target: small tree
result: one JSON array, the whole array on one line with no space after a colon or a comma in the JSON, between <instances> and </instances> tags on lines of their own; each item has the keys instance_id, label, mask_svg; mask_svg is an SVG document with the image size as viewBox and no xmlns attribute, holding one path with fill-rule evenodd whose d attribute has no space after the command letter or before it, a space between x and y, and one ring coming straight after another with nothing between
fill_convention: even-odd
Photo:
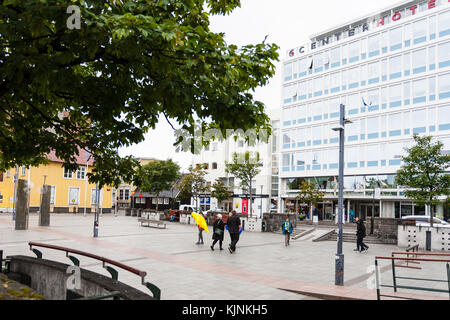
<instances>
[{"instance_id":1,"label":"small tree","mask_svg":"<svg viewBox=\"0 0 450 320\"><path fill-rule=\"evenodd\" d=\"M262 171L258 169L264 165L260 161L260 157L258 152L253 158L251 153L247 151L247 152L243 154L233 153L233 162L231 163L226 162L226 172L233 175L233 176L241 181L240 186L244 189L249 191L250 202L249 206L250 212L250 217L252 214L252 204L253 200L252 189L252 182L255 177Z\"/></svg>"},{"instance_id":2,"label":"small tree","mask_svg":"<svg viewBox=\"0 0 450 320\"><path fill-rule=\"evenodd\" d=\"M404 193L407 198L411 199L420 205L425 205L430 207L430 225L433 226L433 217L432 206L439 203L438 197L442 195L450 195L450 175L445 173L450 166L450 155L446 155L442 153L443 144L439 141L432 144L432 136L424 136L414 135L415 144L412 148L406 149L407 155L403 157L404 165L397 172L396 183L408 189Z\"/></svg>"},{"instance_id":3,"label":"small tree","mask_svg":"<svg viewBox=\"0 0 450 320\"><path fill-rule=\"evenodd\" d=\"M158 196L162 191L171 189L176 181L179 177L179 173L180 169L179 165L175 163L170 159L166 161L153 161L137 169L138 174L135 180L135 186L139 188L142 192L148 192L151 194ZM158 200L156 203L156 209L158 212Z\"/></svg>"},{"instance_id":4,"label":"small tree","mask_svg":"<svg viewBox=\"0 0 450 320\"><path fill-rule=\"evenodd\" d=\"M307 180L305 180L300 184L299 189L300 190L296 198L298 200L302 203L307 203L310 211L312 205L316 205L319 201L323 199L324 195L317 187L316 189L316 184Z\"/></svg>"},{"instance_id":5,"label":"small tree","mask_svg":"<svg viewBox=\"0 0 450 320\"><path fill-rule=\"evenodd\" d=\"M216 198L218 201L218 205L219 205L224 201L228 199L232 196L232 192L228 191L228 189L225 185L223 181L221 179L217 179L215 183L212 186L213 190L212 191L212 196Z\"/></svg>"},{"instance_id":6,"label":"small tree","mask_svg":"<svg viewBox=\"0 0 450 320\"><path fill-rule=\"evenodd\" d=\"M186 198L194 197L196 204L197 209L198 207L198 196L203 193L209 192L210 188L206 183L206 181L204 177L206 174L204 167L200 166L195 167L189 166L189 173L183 176L182 180L175 186L180 190L179 197Z\"/></svg>"}]
</instances>

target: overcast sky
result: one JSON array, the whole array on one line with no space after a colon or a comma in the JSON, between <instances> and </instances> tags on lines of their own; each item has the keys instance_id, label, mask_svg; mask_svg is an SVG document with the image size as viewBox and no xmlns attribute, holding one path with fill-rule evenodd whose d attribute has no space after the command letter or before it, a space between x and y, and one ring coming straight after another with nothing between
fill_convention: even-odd
<instances>
[{"instance_id":1,"label":"overcast sky","mask_svg":"<svg viewBox=\"0 0 450 320\"><path fill-rule=\"evenodd\" d=\"M241 8L236 9L231 15L211 17L211 30L215 32L223 32L227 43L240 46L259 43L268 35L267 43L275 43L279 46L280 61L276 63L277 71L275 76L266 87L257 89L254 95L256 100L262 101L268 109L280 108L281 94L281 76L282 70L281 63L285 56L285 52L307 42L310 36L329 29L346 23L350 21L398 4L400 0L318 0L314 1L296 0L241 0ZM176 153L173 144L175 139L172 129L162 116L157 128L146 135L146 139L143 143L119 150L121 156L132 155L138 157L156 158L162 160L172 159L177 162L185 172L191 163L191 155L187 153Z\"/></svg>"}]
</instances>

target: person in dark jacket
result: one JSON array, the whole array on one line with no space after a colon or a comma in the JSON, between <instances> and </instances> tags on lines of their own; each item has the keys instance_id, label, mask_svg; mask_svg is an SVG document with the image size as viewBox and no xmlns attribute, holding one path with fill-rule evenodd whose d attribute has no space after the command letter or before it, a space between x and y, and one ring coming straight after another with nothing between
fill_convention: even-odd
<instances>
[{"instance_id":1,"label":"person in dark jacket","mask_svg":"<svg viewBox=\"0 0 450 320\"><path fill-rule=\"evenodd\" d=\"M217 242L219 242L220 250L223 250L222 246L223 242L224 236L225 223L222 220L222 216L223 215L219 214L217 216L217 220L214 222L213 227L213 234L212 239L213 237L213 242L211 246L211 250L214 251L214 247Z\"/></svg>"},{"instance_id":2,"label":"person in dark jacket","mask_svg":"<svg viewBox=\"0 0 450 320\"><path fill-rule=\"evenodd\" d=\"M368 252L366 251L370 248L365 244L364 244L363 240L366 235L366 229L364 223L364 221L358 217L356 218L357 228L357 249L353 251L364 252Z\"/></svg>"},{"instance_id":3,"label":"person in dark jacket","mask_svg":"<svg viewBox=\"0 0 450 320\"><path fill-rule=\"evenodd\" d=\"M237 216L236 211L233 210L230 214L230 216L228 219L227 223L229 234L230 232L231 243L228 248L230 252L230 254L234 253L236 250L236 245L239 240L239 235L241 222L239 216Z\"/></svg>"},{"instance_id":4,"label":"person in dark jacket","mask_svg":"<svg viewBox=\"0 0 450 320\"><path fill-rule=\"evenodd\" d=\"M287 217L285 221L282 225L282 232L284 236L285 234L285 246L289 246L290 242L290 237L293 232L293 228L292 221L291 223L289 217Z\"/></svg>"}]
</instances>

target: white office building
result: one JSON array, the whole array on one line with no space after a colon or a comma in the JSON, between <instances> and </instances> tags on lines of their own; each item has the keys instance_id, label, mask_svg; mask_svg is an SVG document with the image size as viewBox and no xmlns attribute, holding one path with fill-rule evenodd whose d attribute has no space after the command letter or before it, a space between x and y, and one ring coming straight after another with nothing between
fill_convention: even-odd
<instances>
[{"instance_id":1,"label":"white office building","mask_svg":"<svg viewBox=\"0 0 450 320\"><path fill-rule=\"evenodd\" d=\"M295 200L300 182L307 178L317 183L326 195L324 201L318 205L324 220L334 220L338 197L337 183L339 156L339 132L331 130L338 126L340 103L346 106L346 118L353 122L345 127L345 208L364 218L372 216L394 218L412 214L425 214L425 210L404 198L402 190L394 182L395 175L402 163L403 148L412 146L414 133L430 135L444 143L445 152L450 152L450 0L433 0L428 1L404 1L393 7L343 24L335 28L313 35L308 43L288 51L284 63L282 110L281 120L280 213L299 212L303 206ZM436 216L448 215L442 204L435 207Z\"/></svg>"},{"instance_id":2,"label":"white office building","mask_svg":"<svg viewBox=\"0 0 450 320\"><path fill-rule=\"evenodd\" d=\"M250 151L252 154L259 153L260 161L263 165L260 169L260 174L256 176L252 183L252 217L260 217L265 213L272 211L277 211L278 191L278 145L280 125L280 109L269 111L269 115L272 120L273 134L269 139L268 143L259 142L254 146L250 146L241 138L236 141L233 137L222 142L218 141L211 141L210 145L202 150L201 154L193 156L192 166L203 165L206 167L206 173L205 179L208 185L213 185L217 179L221 179L233 195L230 199L220 203L209 194L201 195L197 201L201 202L196 204L196 199L192 199L192 205L198 205L205 211L212 209L222 208L227 211L235 210L239 213L249 214L249 194L248 190L243 190L238 179L226 172L226 163L232 163L234 153L241 154Z\"/></svg>"}]
</instances>

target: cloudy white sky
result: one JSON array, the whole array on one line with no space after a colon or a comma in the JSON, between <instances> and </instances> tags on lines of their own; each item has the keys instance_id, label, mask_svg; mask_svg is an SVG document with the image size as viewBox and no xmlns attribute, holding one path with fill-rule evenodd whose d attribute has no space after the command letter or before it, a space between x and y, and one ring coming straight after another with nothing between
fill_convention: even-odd
<instances>
[{"instance_id":1,"label":"cloudy white sky","mask_svg":"<svg viewBox=\"0 0 450 320\"><path fill-rule=\"evenodd\" d=\"M268 42L277 44L280 48L280 61L276 63L277 69L276 75L267 86L257 89L254 95L256 99L263 102L268 109L280 108L281 94L281 76L282 70L281 63L285 56L285 52L307 42L311 35L344 24L349 21L381 10L397 4L400 0L318 0L314 1L296 0L241 0L241 8L236 9L230 16L215 16L211 18L211 30L217 32L223 32L228 44L241 45L261 43L268 34ZM119 150L122 156L131 155L138 157L150 157L162 160L173 159L185 170L189 167L191 160L191 155L187 153L176 153L173 146L174 140L173 130L162 116L157 128L147 134L145 142Z\"/></svg>"}]
</instances>

